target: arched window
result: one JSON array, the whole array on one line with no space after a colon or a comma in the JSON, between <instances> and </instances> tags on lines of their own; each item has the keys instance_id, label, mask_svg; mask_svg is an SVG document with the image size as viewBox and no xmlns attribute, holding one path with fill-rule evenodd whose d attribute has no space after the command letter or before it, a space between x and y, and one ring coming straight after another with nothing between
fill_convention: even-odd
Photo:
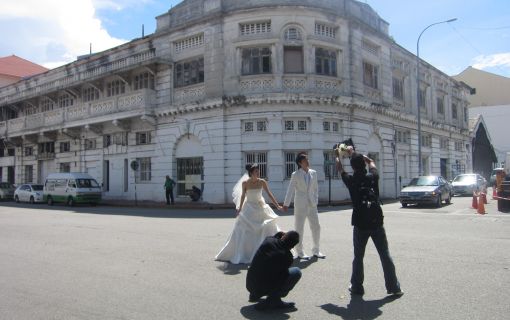
<instances>
[{"instance_id":1,"label":"arched window","mask_svg":"<svg viewBox=\"0 0 510 320\"><path fill-rule=\"evenodd\" d=\"M302 35L300 30L296 27L291 27L287 28L284 34L284 39L287 41L298 41L302 40Z\"/></svg>"}]
</instances>

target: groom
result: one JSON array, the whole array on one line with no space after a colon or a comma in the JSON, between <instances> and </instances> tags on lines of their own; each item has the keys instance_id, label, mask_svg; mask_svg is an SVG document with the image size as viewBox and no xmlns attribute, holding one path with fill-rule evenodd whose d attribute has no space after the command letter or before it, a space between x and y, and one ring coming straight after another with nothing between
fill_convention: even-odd
<instances>
[{"instance_id":1,"label":"groom","mask_svg":"<svg viewBox=\"0 0 510 320\"><path fill-rule=\"evenodd\" d=\"M305 219L308 219L313 239L312 255L318 258L326 258L319 250L320 234L320 227L317 208L318 200L318 188L317 175L316 171L310 168L307 154L303 152L296 157L296 163L299 169L292 173L285 199L283 208L286 212L290 203L294 197L295 230L301 235L300 240L296 248L298 257L302 259L310 259L303 250L303 239Z\"/></svg>"}]
</instances>

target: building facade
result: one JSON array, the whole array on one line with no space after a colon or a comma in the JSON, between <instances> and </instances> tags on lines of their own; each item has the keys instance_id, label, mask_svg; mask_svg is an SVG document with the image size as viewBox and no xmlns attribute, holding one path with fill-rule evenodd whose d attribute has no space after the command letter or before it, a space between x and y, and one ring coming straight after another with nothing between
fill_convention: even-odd
<instances>
[{"instance_id":1,"label":"building facade","mask_svg":"<svg viewBox=\"0 0 510 320\"><path fill-rule=\"evenodd\" d=\"M297 168L294 162L297 152L308 151L312 168L319 172L320 201L348 199L348 193L333 169L333 144L351 137L358 150L376 159L381 174L380 189L383 197L396 197L401 186L418 173L418 143L422 144L422 161L425 174L441 174L449 178L470 168L470 141L468 129L466 87L421 60L419 87L416 81L416 57L393 41L389 35L389 25L366 4L350 0L276 0L272 1L186 0L157 18L157 29L155 33L101 53L97 53L10 86L0 89L0 135L4 149L0 162L2 180L19 183L41 182L49 172L88 172L102 184L105 199L164 201L163 183L165 175L172 175L177 182L177 201L188 201L187 193L194 184L203 190L202 200L211 203L230 203L232 187L243 173L245 162L257 162L276 197L283 200L291 173ZM417 100L421 106L422 141L417 141ZM131 168L132 161L137 163L137 171Z\"/></svg>"}]
</instances>

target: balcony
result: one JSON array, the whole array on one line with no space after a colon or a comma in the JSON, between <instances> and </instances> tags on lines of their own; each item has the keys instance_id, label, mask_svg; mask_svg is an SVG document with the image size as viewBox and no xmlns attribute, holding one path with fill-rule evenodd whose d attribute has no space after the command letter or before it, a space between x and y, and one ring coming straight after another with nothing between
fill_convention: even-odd
<instances>
[{"instance_id":1,"label":"balcony","mask_svg":"<svg viewBox=\"0 0 510 320\"><path fill-rule=\"evenodd\" d=\"M313 93L317 93L341 95L343 91L341 79L335 77L323 76L314 74L310 75L301 74L297 75L288 75L278 76L263 74L265 75L258 75L242 76L239 82L239 89L242 94L250 94L273 92Z\"/></svg>"},{"instance_id":2,"label":"balcony","mask_svg":"<svg viewBox=\"0 0 510 320\"><path fill-rule=\"evenodd\" d=\"M58 109L9 120L4 122L0 122L0 136L8 136L10 137L37 133L43 131L57 130L65 127L66 128L107 121L138 116L151 113L155 103L155 90L145 89L131 93L91 102L80 104L65 108Z\"/></svg>"}]
</instances>

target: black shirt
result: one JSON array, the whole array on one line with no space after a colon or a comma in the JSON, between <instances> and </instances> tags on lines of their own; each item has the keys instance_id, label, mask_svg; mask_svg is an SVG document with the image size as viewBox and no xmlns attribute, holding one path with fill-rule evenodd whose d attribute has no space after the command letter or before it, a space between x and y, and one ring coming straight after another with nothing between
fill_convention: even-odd
<instances>
[{"instance_id":1,"label":"black shirt","mask_svg":"<svg viewBox=\"0 0 510 320\"><path fill-rule=\"evenodd\" d=\"M291 251L284 246L283 240L273 237L267 237L263 242L257 251L252 261L247 273L246 284L248 291L257 295L265 295L278 288L282 285L289 275L288 269L293 264L293 257Z\"/></svg>"},{"instance_id":2,"label":"black shirt","mask_svg":"<svg viewBox=\"0 0 510 320\"><path fill-rule=\"evenodd\" d=\"M379 176L376 168L370 168L368 175L366 171L360 172L356 172L352 175L347 174L346 171L342 172L342 179L349 191L353 207L353 211L351 220L351 224L362 229L374 229L383 225L383 214L379 202L372 204L370 208L361 205L362 200L361 197L360 186L363 181L366 185L371 185L377 198L379 198L379 191L378 184Z\"/></svg>"}]
</instances>

